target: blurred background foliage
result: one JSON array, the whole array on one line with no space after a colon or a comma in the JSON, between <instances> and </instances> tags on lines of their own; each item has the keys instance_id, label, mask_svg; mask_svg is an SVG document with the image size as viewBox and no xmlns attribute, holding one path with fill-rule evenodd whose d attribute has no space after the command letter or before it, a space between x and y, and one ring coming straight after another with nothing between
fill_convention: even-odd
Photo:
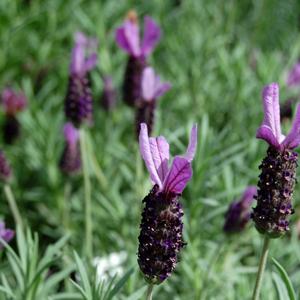
<instances>
[{"instance_id":1,"label":"blurred background foliage","mask_svg":"<svg viewBox=\"0 0 300 300\"><path fill-rule=\"evenodd\" d=\"M116 108L111 114L101 110L99 103L102 87L101 73L113 76L115 87L120 88L127 56L114 43L114 30L123 20L128 10L134 8L140 16L150 15L162 26L163 38L150 59L158 74L173 84L172 89L159 101L154 134L164 135L170 141L172 154L183 153L187 144L189 130L194 122L199 123L199 147L194 163L194 176L182 198L185 211L185 238L188 243L174 275L155 290L154 299L248 299L253 286L262 239L252 226L241 235L226 238L222 231L224 213L229 203L240 194L247 184L257 184L258 166L266 150L266 144L255 139L255 132L262 120L261 89L267 83L278 81L281 88L281 101L298 94L298 90L289 90L285 83L286 73L300 56L300 2L296 0L199 1L187 0L120 1L40 0L0 0L0 87L10 86L24 91L29 100L28 109L20 115L22 138L13 146L2 146L14 170L13 189L23 217L32 230L40 235L39 247L43 249L66 234L70 234L63 261L74 261L73 248L82 256L82 244L84 239L83 184L81 175L69 178L62 174L57 166L63 147L62 129L64 122L63 103L68 81L68 72L74 32L79 30L100 40L98 67L92 73L94 104L94 125L89 131L89 143L98 165L97 172L92 174L92 190L95 255L101 257L113 252L126 251L128 258L123 266L125 270L136 267L117 299L127 299L145 285L136 265L137 238L143 197L148 193L150 182L139 154L134 132L134 113L121 102L121 94ZM299 210L292 218L292 232L284 238L272 241L271 253L287 270L294 285L300 282L300 245L294 225L300 216ZM270 275L272 270L270 265L265 278L262 299L275 299L276 292ZM15 227L3 194L0 211L10 227ZM66 220L62 214L64 197L68 198L71 220ZM299 186L295 194L295 207L299 206ZM9 268L4 265L4 271L9 273Z\"/></svg>"}]
</instances>

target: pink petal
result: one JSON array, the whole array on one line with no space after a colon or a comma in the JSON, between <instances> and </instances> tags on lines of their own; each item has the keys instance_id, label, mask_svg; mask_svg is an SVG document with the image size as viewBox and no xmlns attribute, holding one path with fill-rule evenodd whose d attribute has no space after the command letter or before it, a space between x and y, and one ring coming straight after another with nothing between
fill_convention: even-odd
<instances>
[{"instance_id":1,"label":"pink petal","mask_svg":"<svg viewBox=\"0 0 300 300\"><path fill-rule=\"evenodd\" d=\"M285 139L282 144L284 148L293 149L300 145L300 104L298 104L297 107L297 109L294 121L291 129L290 132Z\"/></svg>"},{"instance_id":2,"label":"pink petal","mask_svg":"<svg viewBox=\"0 0 300 300\"><path fill-rule=\"evenodd\" d=\"M162 187L162 183L158 174L156 167L151 150L151 148L148 133L147 124L143 123L139 126L141 126L139 137L140 152L145 162L147 168L149 172L151 180L153 184L157 184L160 188Z\"/></svg>"},{"instance_id":3,"label":"pink petal","mask_svg":"<svg viewBox=\"0 0 300 300\"><path fill-rule=\"evenodd\" d=\"M154 164L161 182L163 182L168 172L169 151L169 145L165 138L161 136L157 137L152 137L149 139L151 152Z\"/></svg>"},{"instance_id":4,"label":"pink petal","mask_svg":"<svg viewBox=\"0 0 300 300\"><path fill-rule=\"evenodd\" d=\"M132 54L131 51L131 49L126 36L125 34L125 30L122 25L122 27L117 28L115 36L116 41L119 47L126 51L128 54Z\"/></svg>"},{"instance_id":5,"label":"pink petal","mask_svg":"<svg viewBox=\"0 0 300 300\"><path fill-rule=\"evenodd\" d=\"M155 74L153 68L150 67L146 67L143 72L142 77L142 96L144 100L150 101L154 99L155 93Z\"/></svg>"},{"instance_id":6,"label":"pink petal","mask_svg":"<svg viewBox=\"0 0 300 300\"><path fill-rule=\"evenodd\" d=\"M171 88L171 84L167 82L163 83L159 82L159 85L156 87L155 92L155 96L153 97L157 98L162 96Z\"/></svg>"},{"instance_id":7,"label":"pink petal","mask_svg":"<svg viewBox=\"0 0 300 300\"><path fill-rule=\"evenodd\" d=\"M189 144L185 155L184 157L190 162L192 161L195 155L197 146L197 138L198 140L197 134L198 136L197 124L194 124L191 131L190 136Z\"/></svg>"},{"instance_id":8,"label":"pink petal","mask_svg":"<svg viewBox=\"0 0 300 300\"><path fill-rule=\"evenodd\" d=\"M278 149L280 149L280 145L278 141L274 135L273 130L272 132L271 128L266 125L261 125L257 131L256 136L257 138L265 140L267 142L271 145Z\"/></svg>"},{"instance_id":9,"label":"pink petal","mask_svg":"<svg viewBox=\"0 0 300 300\"><path fill-rule=\"evenodd\" d=\"M83 46L79 44L75 45L72 51L71 64L71 73L78 74L82 73L84 69L85 55L85 50Z\"/></svg>"},{"instance_id":10,"label":"pink petal","mask_svg":"<svg viewBox=\"0 0 300 300\"><path fill-rule=\"evenodd\" d=\"M160 39L161 33L161 32L159 27L153 19L149 17L145 17L144 22L144 36L142 44L142 53L146 56L150 54Z\"/></svg>"},{"instance_id":11,"label":"pink petal","mask_svg":"<svg viewBox=\"0 0 300 300\"><path fill-rule=\"evenodd\" d=\"M244 204L248 206L249 205L254 201L254 196L257 195L257 187L255 186L248 186L245 190L242 196L240 201Z\"/></svg>"},{"instance_id":12,"label":"pink petal","mask_svg":"<svg viewBox=\"0 0 300 300\"><path fill-rule=\"evenodd\" d=\"M192 169L191 164L186 158L178 156L176 156L173 161L173 163L170 170L164 182L163 189L166 193L173 192L171 193L181 194L183 191L188 181L191 179L192 175Z\"/></svg>"},{"instance_id":13,"label":"pink petal","mask_svg":"<svg viewBox=\"0 0 300 300\"><path fill-rule=\"evenodd\" d=\"M300 84L300 62L298 61L292 68L289 73L288 76L287 81L287 85L290 86L296 86Z\"/></svg>"}]
</instances>

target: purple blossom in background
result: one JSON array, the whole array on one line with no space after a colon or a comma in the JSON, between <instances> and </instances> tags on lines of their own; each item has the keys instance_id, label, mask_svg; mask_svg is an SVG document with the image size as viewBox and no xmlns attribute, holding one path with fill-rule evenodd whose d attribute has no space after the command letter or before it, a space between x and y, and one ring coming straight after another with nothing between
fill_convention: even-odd
<instances>
[{"instance_id":1,"label":"purple blossom in background","mask_svg":"<svg viewBox=\"0 0 300 300\"><path fill-rule=\"evenodd\" d=\"M146 67L143 72L142 76L141 87L141 96L140 101L137 102L136 119L136 127L137 133L139 136L140 126L141 123L146 123L148 130L150 136L152 131L153 126L155 109L156 105L156 100L160 97L171 88L170 84L166 82L166 83L161 82L160 77L155 74L154 70L150 67Z\"/></svg>"},{"instance_id":2,"label":"purple blossom in background","mask_svg":"<svg viewBox=\"0 0 300 300\"><path fill-rule=\"evenodd\" d=\"M293 116L293 112L292 108L293 104L297 102L297 99L295 98L289 98L280 105L280 117L281 123L287 120L291 120Z\"/></svg>"},{"instance_id":3,"label":"purple blossom in background","mask_svg":"<svg viewBox=\"0 0 300 300\"><path fill-rule=\"evenodd\" d=\"M115 107L116 103L116 98L117 96L115 88L114 89L112 78L108 76L105 76L103 80L104 87L103 88L103 92L101 97L101 101L100 103L103 109L107 111L110 111Z\"/></svg>"},{"instance_id":4,"label":"purple blossom in background","mask_svg":"<svg viewBox=\"0 0 300 300\"><path fill-rule=\"evenodd\" d=\"M140 226L141 231L139 237L138 260L140 268L148 282L155 284L159 284L169 277L174 269L178 260L178 256L179 252L185 244L182 236L183 224L182 220L183 212L179 199L186 185L192 176L192 170L191 163L195 155L197 144L197 125L192 128L189 145L185 154L181 156L175 156L172 163L171 167L169 167L169 144L163 136L149 138L148 134L147 125L143 123L141 127L139 140L141 156L144 160L152 182L153 188L143 201L145 205Z\"/></svg>"},{"instance_id":5,"label":"purple blossom in background","mask_svg":"<svg viewBox=\"0 0 300 300\"><path fill-rule=\"evenodd\" d=\"M226 233L234 233L239 232L243 230L247 224L250 218L251 212L251 206L255 199L257 192L257 188L254 186L248 186L245 190L240 200L232 202L229 207L225 215L225 221L223 229Z\"/></svg>"},{"instance_id":6,"label":"purple blossom in background","mask_svg":"<svg viewBox=\"0 0 300 300\"><path fill-rule=\"evenodd\" d=\"M288 74L287 81L288 82L286 82L289 87L297 86L300 85L300 61L298 61L292 68Z\"/></svg>"},{"instance_id":7,"label":"purple blossom in background","mask_svg":"<svg viewBox=\"0 0 300 300\"><path fill-rule=\"evenodd\" d=\"M141 42L140 38L139 27L136 12L132 11L128 15L128 17L121 27L117 28L116 33L116 41L119 47L125 51L129 56L127 66L125 72L123 86L123 96L125 103L131 106L135 106L140 97L141 78L143 70L147 64L147 58L160 40L161 32L159 27L153 19L148 16L144 17L144 36Z\"/></svg>"},{"instance_id":8,"label":"purple blossom in background","mask_svg":"<svg viewBox=\"0 0 300 300\"><path fill-rule=\"evenodd\" d=\"M12 174L12 171L8 162L3 151L0 150L0 180L4 182L8 182L11 178Z\"/></svg>"},{"instance_id":9,"label":"purple blossom in background","mask_svg":"<svg viewBox=\"0 0 300 300\"><path fill-rule=\"evenodd\" d=\"M65 145L60 162L60 167L63 172L67 174L73 174L80 170L81 168L81 157L79 141L79 132L70 122L65 124L64 129Z\"/></svg>"},{"instance_id":10,"label":"purple blossom in background","mask_svg":"<svg viewBox=\"0 0 300 300\"><path fill-rule=\"evenodd\" d=\"M281 131L279 101L279 87L277 83L271 83L264 88L262 94L264 110L264 117L263 122L257 132L257 138L264 139L269 145L266 156L260 165L261 173L259 177L257 201L257 205L253 210L252 217L259 232L266 234L270 237L274 238L280 236L289 230L289 223L287 219L294 211L292 207L292 199L294 188L296 181L296 173L298 154L292 150L300 145L300 105L298 104L295 118L290 131L287 136L283 135Z\"/></svg>"},{"instance_id":11,"label":"purple blossom in background","mask_svg":"<svg viewBox=\"0 0 300 300\"><path fill-rule=\"evenodd\" d=\"M89 72L96 66L97 60L97 43L96 39L88 38L82 33L79 32L75 34L75 45L72 51L68 88L65 100L65 112L67 119L73 122L76 126L80 126L83 122L92 123L92 100L91 85L89 77Z\"/></svg>"},{"instance_id":12,"label":"purple blossom in background","mask_svg":"<svg viewBox=\"0 0 300 300\"><path fill-rule=\"evenodd\" d=\"M13 238L15 234L15 232L13 230L5 228L5 223L2 221L0 221L0 234L1 240L2 238L5 242L9 243ZM0 241L0 249L4 248L3 247L3 245Z\"/></svg>"},{"instance_id":13,"label":"purple blossom in background","mask_svg":"<svg viewBox=\"0 0 300 300\"><path fill-rule=\"evenodd\" d=\"M19 93L10 88L6 88L2 93L2 106L5 113L5 119L3 125L3 138L5 143L10 144L14 142L18 138L20 134L20 125L17 119L17 114L25 109L27 105L27 101L26 97L23 93Z\"/></svg>"}]
</instances>

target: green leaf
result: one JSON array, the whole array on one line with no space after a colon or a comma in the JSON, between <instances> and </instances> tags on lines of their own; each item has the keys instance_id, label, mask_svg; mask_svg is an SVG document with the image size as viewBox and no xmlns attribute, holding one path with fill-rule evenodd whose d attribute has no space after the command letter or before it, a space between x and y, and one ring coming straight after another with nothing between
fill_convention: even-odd
<instances>
[{"instance_id":1,"label":"green leaf","mask_svg":"<svg viewBox=\"0 0 300 300\"><path fill-rule=\"evenodd\" d=\"M272 278L276 289L278 300L285 300L289 298L287 290L283 281L280 276L276 273L273 272L272 274Z\"/></svg>"},{"instance_id":2,"label":"green leaf","mask_svg":"<svg viewBox=\"0 0 300 300\"><path fill-rule=\"evenodd\" d=\"M286 271L285 270L275 258L272 258L272 260L277 270L278 271L281 278L284 283L287 290L288 294L290 300L296 300L296 294L290 279Z\"/></svg>"}]
</instances>

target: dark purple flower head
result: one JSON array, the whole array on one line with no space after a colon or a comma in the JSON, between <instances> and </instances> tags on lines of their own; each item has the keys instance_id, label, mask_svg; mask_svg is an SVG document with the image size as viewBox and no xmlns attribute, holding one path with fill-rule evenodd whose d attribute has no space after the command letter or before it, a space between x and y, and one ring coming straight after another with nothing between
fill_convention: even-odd
<instances>
[{"instance_id":1,"label":"dark purple flower head","mask_svg":"<svg viewBox=\"0 0 300 300\"><path fill-rule=\"evenodd\" d=\"M140 125L141 123L145 123L147 125L150 136L152 131L153 126L155 109L156 105L156 100L171 88L171 85L168 83L162 83L159 76L156 75L152 67L146 67L143 72L142 76L141 87L141 97L137 104L136 117L136 130L139 137Z\"/></svg>"},{"instance_id":2,"label":"dark purple flower head","mask_svg":"<svg viewBox=\"0 0 300 300\"><path fill-rule=\"evenodd\" d=\"M232 233L239 232L243 230L247 224L250 218L251 212L251 206L255 198L254 198L257 193L257 188L254 186L248 186L244 192L240 200L232 202L229 207L227 213L226 211L224 227L223 228L226 233Z\"/></svg>"},{"instance_id":3,"label":"dark purple flower head","mask_svg":"<svg viewBox=\"0 0 300 300\"><path fill-rule=\"evenodd\" d=\"M6 243L7 241L7 243L11 241L15 234L13 230L9 229L6 229L5 227L5 223L2 221L0 221L0 235L1 239L3 239ZM0 241L0 249L4 248L3 247L2 243Z\"/></svg>"},{"instance_id":4,"label":"dark purple flower head","mask_svg":"<svg viewBox=\"0 0 300 300\"><path fill-rule=\"evenodd\" d=\"M12 171L8 162L3 151L0 150L0 180L4 182L6 182L10 180L11 179Z\"/></svg>"},{"instance_id":5,"label":"dark purple flower head","mask_svg":"<svg viewBox=\"0 0 300 300\"><path fill-rule=\"evenodd\" d=\"M101 103L100 103L104 110L109 111L113 109L116 104L116 96L117 98L115 87L114 89L112 78L108 76L105 76L103 80L104 85L103 90L103 92L101 98Z\"/></svg>"},{"instance_id":6,"label":"dark purple flower head","mask_svg":"<svg viewBox=\"0 0 300 300\"><path fill-rule=\"evenodd\" d=\"M289 72L288 75L286 84L291 87L300 85L300 61L298 61L292 68Z\"/></svg>"},{"instance_id":7,"label":"dark purple flower head","mask_svg":"<svg viewBox=\"0 0 300 300\"><path fill-rule=\"evenodd\" d=\"M81 166L81 158L79 140L79 131L71 124L73 123L66 123L64 127L65 146L60 162L60 167L63 172L67 174L71 174L75 173L80 170Z\"/></svg>"},{"instance_id":8,"label":"dark purple flower head","mask_svg":"<svg viewBox=\"0 0 300 300\"><path fill-rule=\"evenodd\" d=\"M6 115L12 115L14 116L19 112L25 109L27 105L27 101L26 97L23 93L19 93L10 88L6 88L2 93L2 104L4 111Z\"/></svg>"},{"instance_id":9,"label":"dark purple flower head","mask_svg":"<svg viewBox=\"0 0 300 300\"><path fill-rule=\"evenodd\" d=\"M260 166L261 172L258 183L257 205L253 210L252 217L259 232L267 235L272 238L279 237L289 230L289 223L288 218L294 211L292 207L292 200L294 188L296 181L296 173L298 154L292 150L300 145L300 106L298 103L295 119L289 134L285 137L281 132L279 104L279 89L278 84L273 83L264 87L263 94L263 99L265 116L262 124L257 133L257 137L263 139L269 143L269 147L267 153Z\"/></svg>"},{"instance_id":10,"label":"dark purple flower head","mask_svg":"<svg viewBox=\"0 0 300 300\"><path fill-rule=\"evenodd\" d=\"M82 33L76 33L75 38L75 45L73 49L71 62L68 88L65 100L65 112L67 119L73 122L76 126L80 126L85 121L90 124L92 123L92 98L91 85L89 77L89 71L94 68L97 62L97 56L96 52L97 43L95 39L88 38Z\"/></svg>"},{"instance_id":11,"label":"dark purple flower head","mask_svg":"<svg viewBox=\"0 0 300 300\"><path fill-rule=\"evenodd\" d=\"M144 19L144 36L142 42L140 40L139 26L135 12L131 11L125 21L121 27L117 28L116 33L116 41L119 47L126 51L130 56L137 57L147 57L152 51L160 39L161 35L161 32L159 27L156 23L151 17L147 16Z\"/></svg>"},{"instance_id":12,"label":"dark purple flower head","mask_svg":"<svg viewBox=\"0 0 300 300\"><path fill-rule=\"evenodd\" d=\"M263 139L271 146L280 151L287 149L291 150L299 146L300 142L300 104L297 105L297 109L295 119L292 128L287 136L284 136L281 132L280 116L279 93L279 87L277 83L271 83L264 88L262 96L263 100L264 112L264 119L262 124L259 128L256 135L257 138Z\"/></svg>"},{"instance_id":13,"label":"dark purple flower head","mask_svg":"<svg viewBox=\"0 0 300 300\"><path fill-rule=\"evenodd\" d=\"M159 284L169 277L175 268L178 260L178 256L180 251L185 244L182 237L183 223L182 221L183 213L182 207L179 201L179 197L183 191L187 183L192 178L192 172L191 163L195 154L197 143L197 126L193 126L189 146L184 156L176 156L170 169L168 165L169 159L169 145L163 136L149 138L146 124L141 124L140 139L140 151L150 175L151 180L154 186L148 195L144 198L143 202L145 205L140 226L141 231L139 237L138 260L139 266L147 281L153 284Z\"/></svg>"}]
</instances>

